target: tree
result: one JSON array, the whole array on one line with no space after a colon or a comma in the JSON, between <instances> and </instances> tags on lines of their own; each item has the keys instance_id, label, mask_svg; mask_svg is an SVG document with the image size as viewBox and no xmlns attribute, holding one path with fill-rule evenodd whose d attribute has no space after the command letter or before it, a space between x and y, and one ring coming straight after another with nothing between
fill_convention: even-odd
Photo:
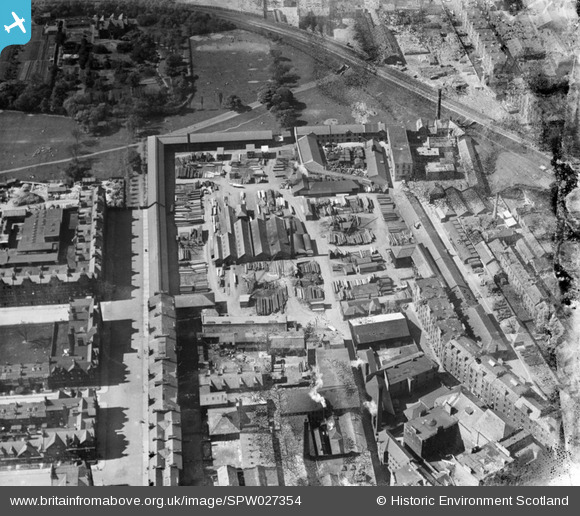
<instances>
[{"instance_id":1,"label":"tree","mask_svg":"<svg viewBox=\"0 0 580 516\"><path fill-rule=\"evenodd\" d=\"M277 88L274 84L268 83L259 90L257 98L258 102L262 104L266 105L267 109L270 109L272 105L272 98L275 93Z\"/></svg>"},{"instance_id":2,"label":"tree","mask_svg":"<svg viewBox=\"0 0 580 516\"><path fill-rule=\"evenodd\" d=\"M283 87L279 87L275 92L271 99L272 104L276 105L280 105L282 103L290 104L290 105L294 104L295 100L294 96L292 92L289 88Z\"/></svg>"},{"instance_id":3,"label":"tree","mask_svg":"<svg viewBox=\"0 0 580 516\"><path fill-rule=\"evenodd\" d=\"M133 48L131 51L131 57L136 63L153 62L157 60L157 56L156 43L150 35L140 33L133 43Z\"/></svg>"},{"instance_id":4,"label":"tree","mask_svg":"<svg viewBox=\"0 0 580 516\"><path fill-rule=\"evenodd\" d=\"M74 118L87 132L94 133L97 131L101 123L106 121L108 114L108 107L104 102L96 106L89 106L77 112Z\"/></svg>"},{"instance_id":5,"label":"tree","mask_svg":"<svg viewBox=\"0 0 580 516\"><path fill-rule=\"evenodd\" d=\"M229 95L226 99L223 107L226 109L234 111L241 111L244 107L244 105L241 99L236 95Z\"/></svg>"},{"instance_id":6,"label":"tree","mask_svg":"<svg viewBox=\"0 0 580 516\"><path fill-rule=\"evenodd\" d=\"M168 56L165 61L166 67L166 72L168 76L173 77L180 75L181 69L184 65L184 63L181 55L174 53Z\"/></svg>"},{"instance_id":7,"label":"tree","mask_svg":"<svg viewBox=\"0 0 580 516\"><path fill-rule=\"evenodd\" d=\"M98 54L109 54L111 53L107 47L105 45L101 44L96 44L98 45L94 45L93 49L93 53Z\"/></svg>"},{"instance_id":8,"label":"tree","mask_svg":"<svg viewBox=\"0 0 580 516\"><path fill-rule=\"evenodd\" d=\"M126 41L122 41L118 43L116 48L117 52L122 53L128 53L132 51L133 49L133 44L130 42Z\"/></svg>"},{"instance_id":9,"label":"tree","mask_svg":"<svg viewBox=\"0 0 580 516\"><path fill-rule=\"evenodd\" d=\"M281 50L280 50L276 48L272 48L269 53L271 57L274 62L279 62L283 59Z\"/></svg>"},{"instance_id":10,"label":"tree","mask_svg":"<svg viewBox=\"0 0 580 516\"><path fill-rule=\"evenodd\" d=\"M317 18L311 10L306 15L300 19L299 24L299 28L303 30L310 30L314 31L318 23Z\"/></svg>"},{"instance_id":11,"label":"tree","mask_svg":"<svg viewBox=\"0 0 580 516\"><path fill-rule=\"evenodd\" d=\"M78 54L79 56L78 62L80 69L83 70L85 69L90 60L91 46L87 40L84 36L81 42Z\"/></svg>"},{"instance_id":12,"label":"tree","mask_svg":"<svg viewBox=\"0 0 580 516\"><path fill-rule=\"evenodd\" d=\"M126 123L126 127L130 134L134 136L138 134L145 124L145 119L141 116L137 114L131 114L127 119Z\"/></svg>"},{"instance_id":13,"label":"tree","mask_svg":"<svg viewBox=\"0 0 580 516\"><path fill-rule=\"evenodd\" d=\"M288 109L284 110L280 110L275 114L282 128L289 128L293 127L296 123L297 117L296 113L294 109Z\"/></svg>"},{"instance_id":14,"label":"tree","mask_svg":"<svg viewBox=\"0 0 580 516\"><path fill-rule=\"evenodd\" d=\"M18 97L22 91L25 86L23 82L19 81L8 81L6 82L0 83L0 109L7 109L12 108L15 101Z\"/></svg>"},{"instance_id":15,"label":"tree","mask_svg":"<svg viewBox=\"0 0 580 516\"><path fill-rule=\"evenodd\" d=\"M128 157L127 159L129 165L134 172L141 173L143 169L143 161L141 156L138 152L133 149L129 149Z\"/></svg>"},{"instance_id":16,"label":"tree","mask_svg":"<svg viewBox=\"0 0 580 516\"><path fill-rule=\"evenodd\" d=\"M126 81L126 84L132 88L137 88L140 84L142 79L140 73L137 71L133 71L128 74Z\"/></svg>"},{"instance_id":17,"label":"tree","mask_svg":"<svg viewBox=\"0 0 580 516\"><path fill-rule=\"evenodd\" d=\"M363 17L359 16L355 21L354 30L355 30L354 37L355 41L359 44L361 48L368 56L371 61L373 61L379 58L380 52L374 40Z\"/></svg>"},{"instance_id":18,"label":"tree","mask_svg":"<svg viewBox=\"0 0 580 516\"><path fill-rule=\"evenodd\" d=\"M90 170L90 166L86 163L82 162L75 157L66 167L63 171L67 178L68 178L74 182L82 180L83 178L87 176Z\"/></svg>"},{"instance_id":19,"label":"tree","mask_svg":"<svg viewBox=\"0 0 580 516\"><path fill-rule=\"evenodd\" d=\"M70 147L71 152L72 156L75 160L77 159L81 149L82 132L77 126L71 130L71 135L74 140Z\"/></svg>"},{"instance_id":20,"label":"tree","mask_svg":"<svg viewBox=\"0 0 580 516\"><path fill-rule=\"evenodd\" d=\"M192 90L190 81L186 77L182 76L174 81L173 89L175 96L179 101L184 100L187 96Z\"/></svg>"},{"instance_id":21,"label":"tree","mask_svg":"<svg viewBox=\"0 0 580 516\"><path fill-rule=\"evenodd\" d=\"M17 110L28 112L38 112L40 109L40 105L43 99L49 99L51 94L51 89L49 85L41 82L31 81L18 96L13 102L13 108Z\"/></svg>"}]
</instances>

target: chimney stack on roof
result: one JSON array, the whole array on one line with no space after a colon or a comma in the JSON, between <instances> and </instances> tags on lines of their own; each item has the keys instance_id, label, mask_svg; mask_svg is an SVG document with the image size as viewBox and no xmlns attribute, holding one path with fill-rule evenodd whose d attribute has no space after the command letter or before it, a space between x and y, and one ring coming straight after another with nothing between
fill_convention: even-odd
<instances>
[{"instance_id":1,"label":"chimney stack on roof","mask_svg":"<svg viewBox=\"0 0 580 516\"><path fill-rule=\"evenodd\" d=\"M71 326L69 329L68 335L69 349L69 353L70 355L74 355L75 345L75 332L74 327Z\"/></svg>"}]
</instances>

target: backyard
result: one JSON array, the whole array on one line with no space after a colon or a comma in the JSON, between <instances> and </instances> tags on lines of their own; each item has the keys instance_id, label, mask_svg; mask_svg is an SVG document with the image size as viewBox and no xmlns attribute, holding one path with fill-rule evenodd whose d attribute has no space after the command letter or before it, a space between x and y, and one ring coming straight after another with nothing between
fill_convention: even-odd
<instances>
[{"instance_id":1,"label":"backyard","mask_svg":"<svg viewBox=\"0 0 580 516\"><path fill-rule=\"evenodd\" d=\"M0 341L0 364L12 364L46 362L51 355L51 350L54 324L50 323L44 323L42 324L12 325L2 327L2 338ZM60 325L64 323L56 323Z\"/></svg>"}]
</instances>

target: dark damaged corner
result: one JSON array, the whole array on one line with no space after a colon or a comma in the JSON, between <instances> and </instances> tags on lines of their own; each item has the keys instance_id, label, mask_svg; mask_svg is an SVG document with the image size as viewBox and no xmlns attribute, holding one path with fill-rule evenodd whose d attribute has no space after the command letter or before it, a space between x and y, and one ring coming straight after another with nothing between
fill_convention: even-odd
<instances>
[{"instance_id":1,"label":"dark damaged corner","mask_svg":"<svg viewBox=\"0 0 580 516\"><path fill-rule=\"evenodd\" d=\"M568 461L563 460L561 466L566 463L578 463L578 452L580 444L580 437L577 423L580 417L580 407L578 401L580 386L577 376L579 314L576 309L580 295L580 188L578 184L578 174L580 170L580 70L576 61L569 79L569 89L567 94L566 117L560 138L554 143L552 163L556 180L553 186L553 205L557 221L557 228L554 237L554 270L559 282L561 298L561 309L566 318L566 332L563 340L554 351L558 365L558 375L561 381L560 400L567 443ZM576 4L576 10L580 15L580 0ZM578 48L577 44L572 44L572 48Z\"/></svg>"}]
</instances>

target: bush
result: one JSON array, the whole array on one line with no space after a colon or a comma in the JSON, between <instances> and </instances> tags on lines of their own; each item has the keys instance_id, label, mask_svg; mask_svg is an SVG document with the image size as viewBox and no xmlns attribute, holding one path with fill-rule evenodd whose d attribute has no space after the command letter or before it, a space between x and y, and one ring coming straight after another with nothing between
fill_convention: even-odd
<instances>
[{"instance_id":1,"label":"bush","mask_svg":"<svg viewBox=\"0 0 580 516\"><path fill-rule=\"evenodd\" d=\"M74 182L79 181L84 178L87 177L90 170L90 165L82 162L75 158L69 163L63 171L67 178L68 178Z\"/></svg>"},{"instance_id":2,"label":"bush","mask_svg":"<svg viewBox=\"0 0 580 516\"><path fill-rule=\"evenodd\" d=\"M245 106L244 105L241 99L236 95L231 95L226 98L223 108L235 111L239 111L243 110Z\"/></svg>"},{"instance_id":3,"label":"bush","mask_svg":"<svg viewBox=\"0 0 580 516\"><path fill-rule=\"evenodd\" d=\"M98 44L93 47L93 52L96 54L109 54L111 53L107 47L104 45L102 44Z\"/></svg>"},{"instance_id":4,"label":"bush","mask_svg":"<svg viewBox=\"0 0 580 516\"><path fill-rule=\"evenodd\" d=\"M132 51L133 49L133 44L130 42L124 41L122 41L117 44L117 48L116 48L119 53L128 53Z\"/></svg>"}]
</instances>

